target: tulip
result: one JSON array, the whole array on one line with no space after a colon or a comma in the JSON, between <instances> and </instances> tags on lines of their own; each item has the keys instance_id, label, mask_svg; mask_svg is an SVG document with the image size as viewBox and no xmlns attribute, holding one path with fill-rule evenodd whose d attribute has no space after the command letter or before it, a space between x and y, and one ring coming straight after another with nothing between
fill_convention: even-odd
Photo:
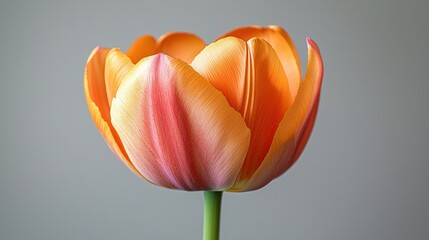
<instances>
[{"instance_id":1,"label":"tulip","mask_svg":"<svg viewBox=\"0 0 429 240\"><path fill-rule=\"evenodd\" d=\"M85 93L90 113L96 125L109 146L130 169L142 178L154 184L169 188L186 190L247 191L258 189L284 173L297 160L309 137L315 121L323 72L322 60L317 46L311 39L307 38L308 52L307 74L302 80L298 54L288 34L278 26L260 27L253 26L236 29L222 36L212 44L207 45L197 36L186 33L169 33L156 40L147 34L136 40L126 54L115 48L95 48L87 61L84 80Z\"/></svg>"},{"instance_id":2,"label":"tulip","mask_svg":"<svg viewBox=\"0 0 429 240\"><path fill-rule=\"evenodd\" d=\"M114 153L135 173L143 179L154 184L168 188L194 191L206 190L206 202L215 199L220 208L220 194L224 191L249 191L259 189L288 170L298 158L307 143L316 119L323 72L323 65L319 50L314 41L307 37L308 59L305 77L301 78L301 68L298 54L288 34L278 26L261 27L251 26L236 29L223 35L215 42L207 45L197 36L187 33L169 33L157 39L149 35L145 35L136 40L125 54L117 48L95 48L88 58L84 80L85 93L90 113L100 132ZM215 229L212 237L204 239L217 239ZM209 224L216 225L216 216L213 223L208 219Z\"/></svg>"}]
</instances>

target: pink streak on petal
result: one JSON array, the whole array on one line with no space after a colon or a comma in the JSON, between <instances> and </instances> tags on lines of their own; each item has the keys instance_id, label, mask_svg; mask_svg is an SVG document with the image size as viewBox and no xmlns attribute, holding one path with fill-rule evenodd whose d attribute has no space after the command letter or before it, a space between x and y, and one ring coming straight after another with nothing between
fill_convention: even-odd
<instances>
[{"instance_id":1,"label":"pink streak on petal","mask_svg":"<svg viewBox=\"0 0 429 240\"><path fill-rule=\"evenodd\" d=\"M123 142L133 164L148 180L157 185L169 188L188 190L224 190L229 188L234 182L243 163L249 144L250 132L240 114L230 107L224 96L214 88L200 75L186 63L162 54L158 54L141 60L127 76L127 80L119 88L115 98L112 102L112 122Z\"/></svg>"},{"instance_id":2,"label":"pink streak on petal","mask_svg":"<svg viewBox=\"0 0 429 240\"><path fill-rule=\"evenodd\" d=\"M186 162L181 160L191 159L191 155L190 148L180 147L193 145L187 141L189 138L184 121L186 120L186 116L182 110L183 108L180 104L176 90L173 79L175 77L171 71L165 67L161 68L158 66L165 66L169 64L161 55L156 55L153 60L150 71L157 77L152 78L152 83L149 88L145 88L145 95L147 98L144 102L149 103L147 114L150 134L151 144L154 147L155 155L159 156L160 165L167 177L174 187L185 189L191 188L193 184L186 176L195 175L189 167L182 163ZM174 174L178 173L181 168L182 175Z\"/></svg>"}]
</instances>

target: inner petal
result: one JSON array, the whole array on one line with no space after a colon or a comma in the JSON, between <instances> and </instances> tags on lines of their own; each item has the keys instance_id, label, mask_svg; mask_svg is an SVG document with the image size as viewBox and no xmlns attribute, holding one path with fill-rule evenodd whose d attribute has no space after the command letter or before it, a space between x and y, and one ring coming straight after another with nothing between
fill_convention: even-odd
<instances>
[{"instance_id":1,"label":"inner petal","mask_svg":"<svg viewBox=\"0 0 429 240\"><path fill-rule=\"evenodd\" d=\"M156 53L163 53L171 57L179 59L187 63L191 63L197 54L205 47L205 43L202 39L195 35L190 33L180 32L171 32L173 33L168 33L162 36L158 39L157 44Z\"/></svg>"},{"instance_id":2,"label":"inner petal","mask_svg":"<svg viewBox=\"0 0 429 240\"><path fill-rule=\"evenodd\" d=\"M125 78L125 76L130 70L134 65L129 57L120 51L120 50L116 48L111 50L106 56L105 71L105 80L106 90L108 101L110 106L113 98L115 97L117 90Z\"/></svg>"},{"instance_id":3,"label":"inner petal","mask_svg":"<svg viewBox=\"0 0 429 240\"><path fill-rule=\"evenodd\" d=\"M135 64L143 58L151 55L155 54L156 46L156 40L153 36L149 35L144 35L135 40L126 53L133 63Z\"/></svg>"},{"instance_id":4,"label":"inner petal","mask_svg":"<svg viewBox=\"0 0 429 240\"><path fill-rule=\"evenodd\" d=\"M266 27L254 26L244 27L233 30L220 37L221 38L229 36L233 36L241 39L247 41L254 37L258 37L263 39L269 43L273 48L277 54L280 61L289 81L289 88L292 94L292 99L294 99L298 91L299 86L301 79L301 75L300 62L299 58L298 53L292 41L287 32L278 26L270 26Z\"/></svg>"}]
</instances>

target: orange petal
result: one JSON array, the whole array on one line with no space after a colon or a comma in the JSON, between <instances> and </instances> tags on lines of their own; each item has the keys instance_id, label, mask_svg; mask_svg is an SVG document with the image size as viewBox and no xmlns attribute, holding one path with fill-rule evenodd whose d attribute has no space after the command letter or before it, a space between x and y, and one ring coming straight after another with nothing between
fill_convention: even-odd
<instances>
[{"instance_id":1,"label":"orange petal","mask_svg":"<svg viewBox=\"0 0 429 240\"><path fill-rule=\"evenodd\" d=\"M209 45L199 54L195 58L191 64L192 67L212 84L217 89L221 91L227 99L231 106L238 111L242 111L242 106L244 99L243 95L244 95L246 83L246 70L247 54L248 54L246 42L240 39L232 37L228 37L217 41Z\"/></svg>"},{"instance_id":2,"label":"orange petal","mask_svg":"<svg viewBox=\"0 0 429 240\"><path fill-rule=\"evenodd\" d=\"M103 119L110 122L110 108L108 103L106 90L104 73L105 69L105 60L108 53L111 49L96 47L91 53L87 61L85 72L84 81L85 93L88 103L93 102L98 108Z\"/></svg>"},{"instance_id":3,"label":"orange petal","mask_svg":"<svg viewBox=\"0 0 429 240\"><path fill-rule=\"evenodd\" d=\"M287 78L280 63L275 52L267 42L258 38L253 38L248 41L249 49L249 57L250 64L248 64L248 85L246 88L246 99L249 99L245 105L247 110L243 113L247 124L251 130L252 135L249 150L245 161L237 181L239 182L248 180L256 170L264 159L271 145L272 140L281 120L286 112L292 104L292 98L289 91Z\"/></svg>"},{"instance_id":4,"label":"orange petal","mask_svg":"<svg viewBox=\"0 0 429 240\"><path fill-rule=\"evenodd\" d=\"M144 59L137 64L120 87L112 104L112 122L123 142L132 162L143 175L155 184L170 188L189 190L221 190L228 189L234 182L241 167L248 148L250 132L239 113L230 107L224 96L214 88L191 67L186 63L163 54L159 54Z\"/></svg>"},{"instance_id":5,"label":"orange petal","mask_svg":"<svg viewBox=\"0 0 429 240\"><path fill-rule=\"evenodd\" d=\"M156 41L154 37L150 35L144 35L135 40L129 49L126 54L131 60L135 65L140 59L155 54L156 46Z\"/></svg>"},{"instance_id":6,"label":"orange petal","mask_svg":"<svg viewBox=\"0 0 429 240\"><path fill-rule=\"evenodd\" d=\"M307 39L308 51L308 58L307 71L304 79L300 87L295 101L282 120L276 132L270 149L264 161L246 185L239 185L230 189L233 191L248 191L257 189L264 186L272 180L285 172L293 163L297 157L297 153L301 151L310 133L314 123L315 116L317 112L317 108L323 74L323 64L320 52L317 46L311 39Z\"/></svg>"},{"instance_id":7,"label":"orange petal","mask_svg":"<svg viewBox=\"0 0 429 240\"><path fill-rule=\"evenodd\" d=\"M271 144L272 139L277 128L287 109L293 104L288 87L287 79L280 62L275 52L272 48L265 40L258 38L253 38L246 43L239 39L233 37L229 37L220 40L215 43L208 46L195 58L191 65L215 87L221 91L227 98L231 106L241 113L251 131L251 140L249 150L245 161L240 173L239 182L245 181L251 177L263 160Z\"/></svg>"},{"instance_id":8,"label":"orange petal","mask_svg":"<svg viewBox=\"0 0 429 240\"><path fill-rule=\"evenodd\" d=\"M163 53L171 57L179 59L187 63L191 63L195 57L205 46L205 42L197 36L193 34L181 32L174 32L172 33L168 33L162 36L158 39L156 51L158 53Z\"/></svg>"},{"instance_id":9,"label":"orange petal","mask_svg":"<svg viewBox=\"0 0 429 240\"><path fill-rule=\"evenodd\" d=\"M110 148L133 172L140 176L141 176L129 160L127 155L117 134L110 123L110 108L108 103L104 80L105 63L106 57L110 49L102 48L97 47L93 50L88 59L86 66L84 80L84 84L85 94L90 114L95 124Z\"/></svg>"},{"instance_id":10,"label":"orange petal","mask_svg":"<svg viewBox=\"0 0 429 240\"><path fill-rule=\"evenodd\" d=\"M296 144L294 155L293 157L290 165L291 165L297 160L304 149L305 146L310 136L315 123L316 118L319 104L320 93L318 95L315 102L312 107L311 111L302 129L304 129L301 131L303 131L297 139Z\"/></svg>"},{"instance_id":11,"label":"orange petal","mask_svg":"<svg viewBox=\"0 0 429 240\"><path fill-rule=\"evenodd\" d=\"M289 82L289 88L291 92L293 101L297 93L301 78L301 73L299 56L297 51L291 39L288 34L285 30L278 26L258 27L260 26L252 26L246 27L238 28L220 37L223 38L228 36L232 36L237 37L246 41L254 37L264 38L268 43L272 46L276 52L282 64L284 70L288 78Z\"/></svg>"},{"instance_id":12,"label":"orange petal","mask_svg":"<svg viewBox=\"0 0 429 240\"><path fill-rule=\"evenodd\" d=\"M116 48L109 51L106 57L105 70L105 79L107 98L110 106L112 100L115 96L117 90L125 76L134 65L131 61L129 57Z\"/></svg>"}]
</instances>

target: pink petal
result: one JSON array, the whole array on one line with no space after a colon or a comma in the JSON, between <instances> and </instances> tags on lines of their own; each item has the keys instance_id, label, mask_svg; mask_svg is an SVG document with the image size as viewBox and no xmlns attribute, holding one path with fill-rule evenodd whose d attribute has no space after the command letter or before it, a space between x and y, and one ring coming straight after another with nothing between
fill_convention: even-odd
<instances>
[{"instance_id":1,"label":"pink petal","mask_svg":"<svg viewBox=\"0 0 429 240\"><path fill-rule=\"evenodd\" d=\"M118 90L111 109L112 122L129 154L131 161L142 174L153 183L170 188L189 190L221 190L228 189L234 182L242 165L248 148L250 132L239 113L229 106L224 96L214 88L188 65L181 61L162 54L158 54L140 61L130 73Z\"/></svg>"}]
</instances>

